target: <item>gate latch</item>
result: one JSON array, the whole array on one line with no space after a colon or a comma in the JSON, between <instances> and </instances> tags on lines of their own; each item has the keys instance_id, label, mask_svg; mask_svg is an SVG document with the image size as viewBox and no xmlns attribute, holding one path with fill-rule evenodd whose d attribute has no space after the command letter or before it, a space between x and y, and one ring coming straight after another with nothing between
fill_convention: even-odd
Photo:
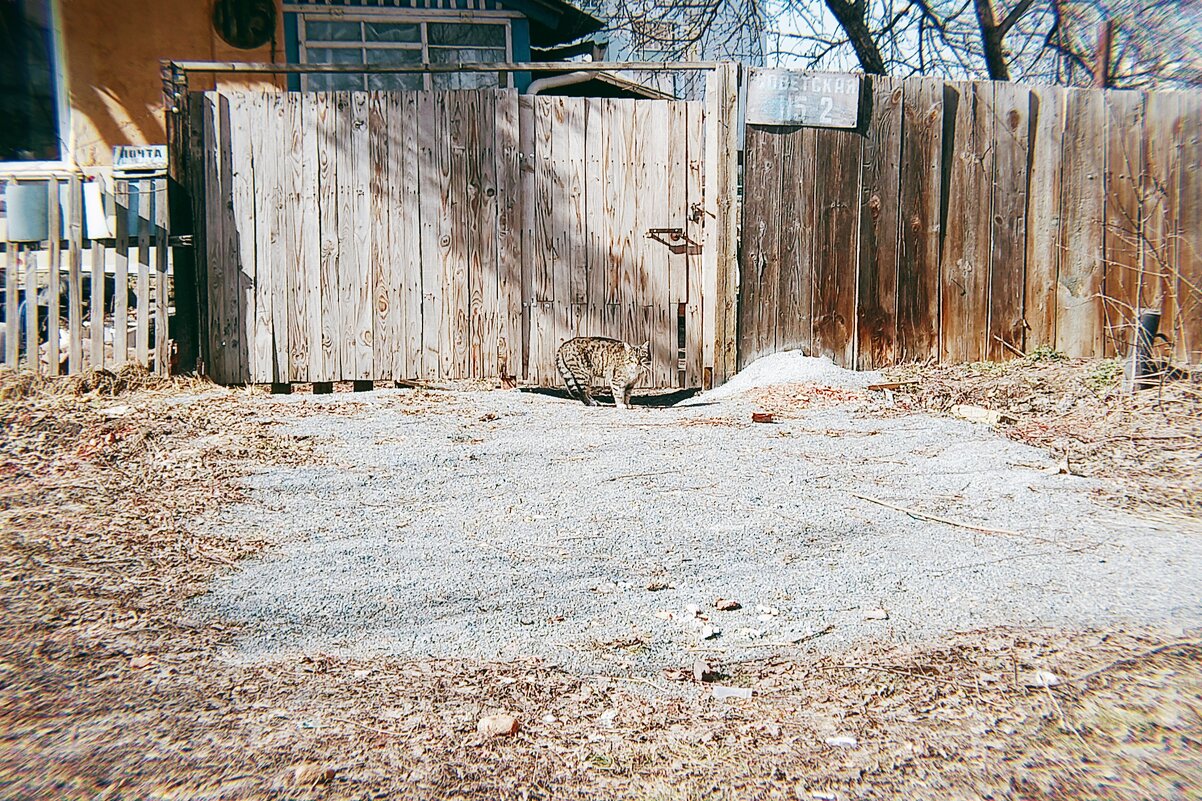
<instances>
[{"instance_id":1,"label":"gate latch","mask_svg":"<svg viewBox=\"0 0 1202 801\"><path fill-rule=\"evenodd\" d=\"M655 240L668 247L671 253L676 254L696 255L702 253L702 245L689 238L682 228L656 228L648 229L645 237Z\"/></svg>"}]
</instances>

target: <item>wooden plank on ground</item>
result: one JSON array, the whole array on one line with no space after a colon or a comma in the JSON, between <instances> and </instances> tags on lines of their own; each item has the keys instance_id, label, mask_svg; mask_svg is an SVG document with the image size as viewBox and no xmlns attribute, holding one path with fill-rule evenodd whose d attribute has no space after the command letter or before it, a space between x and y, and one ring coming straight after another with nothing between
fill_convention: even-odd
<instances>
[{"instance_id":1,"label":"wooden plank on ground","mask_svg":"<svg viewBox=\"0 0 1202 801\"><path fill-rule=\"evenodd\" d=\"M745 141L742 240L742 256L739 304L739 369L775 349L776 337L779 230L781 195L780 132L759 126L746 126Z\"/></svg>"},{"instance_id":2,"label":"wooden plank on ground","mask_svg":"<svg viewBox=\"0 0 1202 801\"><path fill-rule=\"evenodd\" d=\"M395 124L400 122L390 117L389 93L371 91L368 97L370 243L369 261L372 298L372 358L371 379L386 380L403 377L394 374L394 354L400 346L397 324L397 312L400 304L398 278L392 271L397 267L392 242L393 233L391 222L398 214L399 187L391 185L395 169L393 162L400 143L392 139Z\"/></svg>"},{"instance_id":3,"label":"wooden plank on ground","mask_svg":"<svg viewBox=\"0 0 1202 801\"><path fill-rule=\"evenodd\" d=\"M1144 93L1135 91L1110 91L1105 94L1106 136L1106 161L1105 188L1106 202L1104 299L1103 310L1105 325L1105 356L1125 355L1129 352L1140 303L1142 222L1140 209L1144 104Z\"/></svg>"},{"instance_id":4,"label":"wooden plank on ground","mask_svg":"<svg viewBox=\"0 0 1202 801\"><path fill-rule=\"evenodd\" d=\"M1180 95L1181 130L1178 186L1179 190L1178 223L1179 229L1177 290L1176 295L1178 304L1177 357L1195 366L1202 365L1202 92L1192 91Z\"/></svg>"},{"instance_id":5,"label":"wooden plank on ground","mask_svg":"<svg viewBox=\"0 0 1202 801\"><path fill-rule=\"evenodd\" d=\"M318 274L310 268L316 262L313 229L316 216L313 204L315 188L314 170L316 163L312 137L315 120L305 113L311 105L312 94L291 93L284 94L284 114L280 138L287 148L287 154L281 170L283 209L284 266L285 274L280 281L287 287L288 315L287 320L288 369L287 382L310 382L310 340L312 329L309 310L309 293Z\"/></svg>"},{"instance_id":6,"label":"wooden plank on ground","mask_svg":"<svg viewBox=\"0 0 1202 801\"><path fill-rule=\"evenodd\" d=\"M136 296L137 301L136 316L135 357L138 363L145 367L149 367L150 337L150 309L151 305L150 292L150 249L153 181L146 179L138 181L137 227Z\"/></svg>"},{"instance_id":7,"label":"wooden plank on ground","mask_svg":"<svg viewBox=\"0 0 1202 801\"><path fill-rule=\"evenodd\" d=\"M59 376L61 364L60 344L61 262L61 245L62 239L60 182L57 178L51 177L48 181L49 239L48 256L48 373L52 376Z\"/></svg>"},{"instance_id":8,"label":"wooden plank on ground","mask_svg":"<svg viewBox=\"0 0 1202 801\"><path fill-rule=\"evenodd\" d=\"M1101 295L1104 272L1103 257L1104 232L1105 112L1102 91L1086 89L1070 89L1066 99L1064 146L1062 153L1062 253L1057 282L1056 348L1072 357L1097 358L1103 355L1103 321Z\"/></svg>"},{"instance_id":9,"label":"wooden plank on ground","mask_svg":"<svg viewBox=\"0 0 1202 801\"><path fill-rule=\"evenodd\" d=\"M993 114L984 121L992 137L994 176L992 184L992 212L988 331L985 357L994 361L1007 359L1024 352L1024 335L1023 300L1025 271L1030 108L1030 90L1018 84L999 82L992 85L994 93Z\"/></svg>"},{"instance_id":10,"label":"wooden plank on ground","mask_svg":"<svg viewBox=\"0 0 1202 801\"><path fill-rule=\"evenodd\" d=\"M1062 149L1065 121L1065 90L1058 87L1040 86L1031 88L1031 139L1029 143L1030 163L1028 179L1028 193L1025 288L1024 293L1025 349L1028 353L1039 347L1056 347L1056 290L1061 256Z\"/></svg>"},{"instance_id":11,"label":"wooden plank on ground","mask_svg":"<svg viewBox=\"0 0 1202 801\"><path fill-rule=\"evenodd\" d=\"M128 293L129 286L128 273L129 238L128 222L130 201L129 190L129 181L118 179L114 181L114 196L116 208L116 220L114 242L115 268L114 273L113 314L113 364L119 368L128 361L128 332L129 326Z\"/></svg>"},{"instance_id":12,"label":"wooden plank on ground","mask_svg":"<svg viewBox=\"0 0 1202 801\"><path fill-rule=\"evenodd\" d=\"M504 380L515 378L522 373L521 336L522 303L521 168L517 93L512 90L500 90L496 100L495 167L497 198L497 276L498 294L497 353L498 375Z\"/></svg>"},{"instance_id":13,"label":"wooden plank on ground","mask_svg":"<svg viewBox=\"0 0 1202 801\"><path fill-rule=\"evenodd\" d=\"M1145 306L1161 309L1160 332L1175 342L1181 333L1177 325L1177 280L1179 276L1180 242L1178 235L1180 190L1178 182L1181 172L1179 143L1184 134L1181 128L1181 94L1176 92L1152 92L1147 95L1144 152L1143 216L1145 223L1143 261L1145 285L1140 300Z\"/></svg>"},{"instance_id":14,"label":"wooden plank on ground","mask_svg":"<svg viewBox=\"0 0 1202 801\"><path fill-rule=\"evenodd\" d=\"M955 110L953 142L950 157L947 210L941 261L941 359L951 363L974 362L984 359L986 335L988 330L990 237L992 168L992 84L958 82L949 85Z\"/></svg>"},{"instance_id":15,"label":"wooden plank on ground","mask_svg":"<svg viewBox=\"0 0 1202 801\"><path fill-rule=\"evenodd\" d=\"M898 309L897 360L903 362L924 361L938 355L940 211L942 192L941 174L944 89L942 80L910 77L903 82L903 137L900 171L901 188L899 218L901 222L897 287Z\"/></svg>"},{"instance_id":16,"label":"wooden plank on ground","mask_svg":"<svg viewBox=\"0 0 1202 801\"><path fill-rule=\"evenodd\" d=\"M860 169L862 154L862 136L850 131L822 130L817 133L816 161L820 168L815 181L818 215L815 226L814 353L827 356L840 366L854 368L854 346L860 186Z\"/></svg>"},{"instance_id":17,"label":"wooden plank on ground","mask_svg":"<svg viewBox=\"0 0 1202 801\"><path fill-rule=\"evenodd\" d=\"M83 338L82 231L83 212L82 207L82 186L79 176L71 175L68 188L68 290L68 373L77 374L84 370L82 344Z\"/></svg>"},{"instance_id":18,"label":"wooden plank on ground","mask_svg":"<svg viewBox=\"0 0 1202 801\"><path fill-rule=\"evenodd\" d=\"M318 292L315 299L319 320L320 337L312 346L310 381L331 382L341 376L341 354L339 344L339 285L338 272L339 250L338 219L338 117L336 96L330 93L316 93L316 122L318 186L318 218L320 251Z\"/></svg>"},{"instance_id":19,"label":"wooden plank on ground","mask_svg":"<svg viewBox=\"0 0 1202 801\"><path fill-rule=\"evenodd\" d=\"M896 357L900 177L904 83L900 80L875 75L871 78L872 112L866 139L861 177L857 321L857 368L864 370L892 365Z\"/></svg>"}]
</instances>

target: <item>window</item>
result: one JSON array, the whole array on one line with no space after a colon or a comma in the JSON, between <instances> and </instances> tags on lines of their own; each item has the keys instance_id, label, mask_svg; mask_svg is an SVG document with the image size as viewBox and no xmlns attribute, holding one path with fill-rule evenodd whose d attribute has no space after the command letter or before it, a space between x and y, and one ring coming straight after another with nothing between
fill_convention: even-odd
<instances>
[{"instance_id":1,"label":"window","mask_svg":"<svg viewBox=\"0 0 1202 801\"><path fill-rule=\"evenodd\" d=\"M60 159L57 105L53 49L53 26L51 21L50 0L0 0L0 160L34 161Z\"/></svg>"},{"instance_id":2,"label":"window","mask_svg":"<svg viewBox=\"0 0 1202 801\"><path fill-rule=\"evenodd\" d=\"M300 54L302 63L390 65L468 62L501 62L510 60L511 34L508 21L502 19L483 21L437 21L433 18L410 21L399 19L394 15L353 17L345 15L305 14L300 21ZM365 74L306 74L304 88L311 91L354 90L400 90L482 88L508 85L508 77L492 73L437 74L408 73L369 73Z\"/></svg>"}]
</instances>

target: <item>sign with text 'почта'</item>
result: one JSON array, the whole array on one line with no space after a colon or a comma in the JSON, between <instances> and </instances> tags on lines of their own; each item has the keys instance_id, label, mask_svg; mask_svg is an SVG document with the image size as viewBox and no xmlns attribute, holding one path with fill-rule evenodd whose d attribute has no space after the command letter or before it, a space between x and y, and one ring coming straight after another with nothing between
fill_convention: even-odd
<instances>
[{"instance_id":1,"label":"sign with text '\u043f\u043e\u0447\u0442\u0430'","mask_svg":"<svg viewBox=\"0 0 1202 801\"><path fill-rule=\"evenodd\" d=\"M769 125L796 125L838 128L855 128L858 124L861 82L859 76L835 73L822 73L777 69L758 69L752 71L747 95L746 122L750 124Z\"/></svg>"}]
</instances>

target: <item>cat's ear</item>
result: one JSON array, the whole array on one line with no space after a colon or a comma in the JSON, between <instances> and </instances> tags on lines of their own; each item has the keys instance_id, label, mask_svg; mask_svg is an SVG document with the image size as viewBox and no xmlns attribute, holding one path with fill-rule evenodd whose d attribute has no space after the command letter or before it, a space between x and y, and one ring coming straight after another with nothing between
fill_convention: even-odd
<instances>
[{"instance_id":1,"label":"cat's ear","mask_svg":"<svg viewBox=\"0 0 1202 801\"><path fill-rule=\"evenodd\" d=\"M646 352L650 354L651 347L650 349L651 344L649 339L642 344L641 349Z\"/></svg>"}]
</instances>

